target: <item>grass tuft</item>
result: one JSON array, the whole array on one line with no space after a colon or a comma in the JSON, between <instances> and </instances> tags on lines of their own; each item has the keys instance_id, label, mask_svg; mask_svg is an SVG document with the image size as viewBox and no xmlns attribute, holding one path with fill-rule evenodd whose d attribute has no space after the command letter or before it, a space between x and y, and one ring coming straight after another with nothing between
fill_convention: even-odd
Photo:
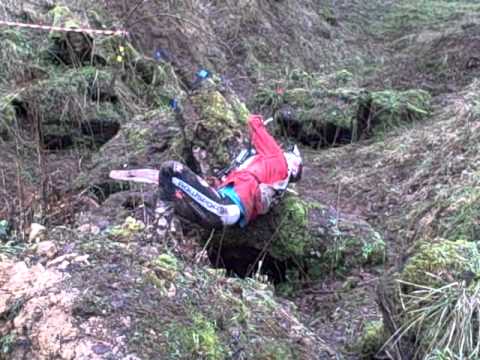
<instances>
[{"instance_id":1,"label":"grass tuft","mask_svg":"<svg viewBox=\"0 0 480 360\"><path fill-rule=\"evenodd\" d=\"M471 284L465 281L451 283L438 287L430 287L399 281L415 290L400 294L404 305L405 316L409 318L393 337L400 338L408 333L416 335L416 356L429 359L477 359L480 355L480 282L475 281Z\"/></svg>"}]
</instances>

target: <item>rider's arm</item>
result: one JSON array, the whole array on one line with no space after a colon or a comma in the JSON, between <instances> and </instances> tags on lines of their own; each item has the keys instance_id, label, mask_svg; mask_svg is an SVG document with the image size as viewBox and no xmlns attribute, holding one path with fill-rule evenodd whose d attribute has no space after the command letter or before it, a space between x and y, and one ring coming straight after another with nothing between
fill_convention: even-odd
<instances>
[{"instance_id":1,"label":"rider's arm","mask_svg":"<svg viewBox=\"0 0 480 360\"><path fill-rule=\"evenodd\" d=\"M250 132L251 140L254 147L259 154L268 155L272 154L283 153L281 148L276 141L268 132L264 124L262 115L250 115L248 123Z\"/></svg>"}]
</instances>

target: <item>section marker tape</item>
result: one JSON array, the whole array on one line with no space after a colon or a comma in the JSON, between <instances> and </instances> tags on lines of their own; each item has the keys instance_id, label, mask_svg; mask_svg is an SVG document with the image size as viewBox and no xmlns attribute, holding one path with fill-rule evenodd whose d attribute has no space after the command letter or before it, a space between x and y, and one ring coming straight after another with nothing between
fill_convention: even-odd
<instances>
[{"instance_id":1,"label":"section marker tape","mask_svg":"<svg viewBox=\"0 0 480 360\"><path fill-rule=\"evenodd\" d=\"M127 36L128 32L124 30L104 30L85 28L69 28L52 26L31 24L25 23L5 21L0 20L0 26L4 25L4 26L24 28L37 29L53 31L68 32L86 33L91 34L106 35L123 36Z\"/></svg>"}]
</instances>

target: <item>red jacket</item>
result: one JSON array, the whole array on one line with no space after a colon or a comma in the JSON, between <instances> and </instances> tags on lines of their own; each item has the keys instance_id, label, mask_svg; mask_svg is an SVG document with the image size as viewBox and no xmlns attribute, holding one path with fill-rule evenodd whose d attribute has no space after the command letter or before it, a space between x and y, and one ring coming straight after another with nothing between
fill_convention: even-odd
<instances>
[{"instance_id":1,"label":"red jacket","mask_svg":"<svg viewBox=\"0 0 480 360\"><path fill-rule=\"evenodd\" d=\"M237 169L230 172L221 185L221 187L232 184L244 207L246 220L248 222L254 219L260 214L264 214L269 210L273 197L277 190L285 190L288 183L288 168L287 163L281 148L275 140L268 132L264 125L262 116L258 115L250 115L248 122L249 130L252 143L257 153L249 159Z\"/></svg>"}]
</instances>

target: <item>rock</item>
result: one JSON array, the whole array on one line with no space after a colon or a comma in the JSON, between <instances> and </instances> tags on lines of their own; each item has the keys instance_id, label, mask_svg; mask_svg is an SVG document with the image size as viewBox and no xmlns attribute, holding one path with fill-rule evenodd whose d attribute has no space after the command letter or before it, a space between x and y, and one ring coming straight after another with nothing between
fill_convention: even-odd
<instances>
[{"instance_id":1,"label":"rock","mask_svg":"<svg viewBox=\"0 0 480 360\"><path fill-rule=\"evenodd\" d=\"M55 150L70 148L80 145L92 148L97 148L103 145L117 134L125 116L121 108L111 103L116 101L116 87L110 72L88 66L52 74L46 79L32 83L17 94L0 98L0 103L11 104L13 109L22 109L23 113L17 115L22 118L41 114L42 120L41 126L43 145L46 149ZM6 116L11 117L11 111L8 106L4 111Z\"/></svg>"},{"instance_id":2,"label":"rock","mask_svg":"<svg viewBox=\"0 0 480 360\"><path fill-rule=\"evenodd\" d=\"M223 94L218 89L218 85L212 80L208 80L187 97L181 93L177 94L183 107L181 114L175 114L162 108L147 113L122 126L117 135L96 153L93 158L94 166L88 175L79 177L76 184L80 187L91 186L93 191L98 194L100 201L116 192L128 189L131 184L116 182L108 178L109 170L117 168L124 168L126 157L133 166L149 167L158 168L162 162L173 158L187 163L194 170L204 175L214 175L216 171L227 166L239 150L239 146L245 139L248 110L235 94ZM208 157L201 156L208 153Z\"/></svg>"},{"instance_id":3,"label":"rock","mask_svg":"<svg viewBox=\"0 0 480 360\"><path fill-rule=\"evenodd\" d=\"M58 257L52 260L45 265L48 267L55 267L60 270L66 270L70 264L74 263L81 264L89 264L88 259L89 259L89 255L80 255L76 253L68 253L70 254L65 254Z\"/></svg>"},{"instance_id":4,"label":"rock","mask_svg":"<svg viewBox=\"0 0 480 360\"><path fill-rule=\"evenodd\" d=\"M108 346L104 344L98 343L99 344L95 344L92 348L93 352L98 355L102 355L107 353L111 351L111 348Z\"/></svg>"},{"instance_id":5,"label":"rock","mask_svg":"<svg viewBox=\"0 0 480 360\"><path fill-rule=\"evenodd\" d=\"M36 223L32 223L30 227L29 238L29 242L33 242L42 240L45 238L47 230L46 227L40 224Z\"/></svg>"},{"instance_id":6,"label":"rock","mask_svg":"<svg viewBox=\"0 0 480 360\"><path fill-rule=\"evenodd\" d=\"M139 189L145 192L145 185L137 185L126 182L114 181L107 176L112 169L145 168L158 168L165 161L173 158L178 159L177 149L181 148L182 137L180 129L172 112L164 109L158 109L137 117L120 128L118 134L92 156L92 163L89 171L79 175L74 184L75 188L91 188L91 193L100 203L119 192L131 189ZM117 215L108 207L108 214L101 214L107 218L124 216L122 202L127 200L124 196L115 207L117 213L119 209L123 210ZM92 218L89 222L94 222Z\"/></svg>"},{"instance_id":7,"label":"rock","mask_svg":"<svg viewBox=\"0 0 480 360\"><path fill-rule=\"evenodd\" d=\"M81 233L90 233L94 235L98 235L101 231L101 230L98 226L91 224L87 224L89 223L81 225L77 229L77 231Z\"/></svg>"},{"instance_id":8,"label":"rock","mask_svg":"<svg viewBox=\"0 0 480 360\"><path fill-rule=\"evenodd\" d=\"M372 91L359 87L352 81L353 75L344 69L329 76L312 79L313 83L310 87L295 86L295 82L287 88L272 96L272 90L260 90L256 97L256 102L270 107L278 123L279 133L296 139L306 145L317 147L325 147L346 144L370 137L376 132L391 129L401 124L424 119L430 114L431 108L430 102L431 98L428 92L417 89L402 91L387 90L381 91Z\"/></svg>"},{"instance_id":9,"label":"rock","mask_svg":"<svg viewBox=\"0 0 480 360\"><path fill-rule=\"evenodd\" d=\"M57 253L58 252L58 248L54 242L50 241L42 241L36 245L36 252L39 256L48 258L49 259L53 258Z\"/></svg>"},{"instance_id":10,"label":"rock","mask_svg":"<svg viewBox=\"0 0 480 360\"><path fill-rule=\"evenodd\" d=\"M10 359L25 358L37 359L52 357L67 360L81 358L96 359L91 349L98 341L86 335L80 336L80 329L72 313L72 308L80 292L70 287L67 291L63 286L64 276L55 269L42 267L40 264L29 268L24 262L8 263L3 262L0 266L0 285L4 291L0 291L0 328L5 329L4 324L8 322L7 328L8 334L3 334L2 341L8 339L14 339L8 348L2 346L2 350L8 350L8 354L2 353Z\"/></svg>"},{"instance_id":11,"label":"rock","mask_svg":"<svg viewBox=\"0 0 480 360\"><path fill-rule=\"evenodd\" d=\"M216 232L211 242L210 255L212 259L217 259L218 249L222 249L220 253L222 259L225 264L237 273L244 276L256 269L256 262L265 254L266 258L263 264L265 268L288 264L290 262L302 267L309 277L317 278L334 270L347 272L354 268L361 266L382 264L385 257L385 244L381 236L365 221L357 217L338 213L332 208L316 203L309 203L294 195L289 194L275 207L267 214L257 219L244 228L236 227L225 228L225 232Z\"/></svg>"},{"instance_id":12,"label":"rock","mask_svg":"<svg viewBox=\"0 0 480 360\"><path fill-rule=\"evenodd\" d=\"M246 123L249 111L234 93L223 93L219 91L219 83L212 79L207 79L193 93L183 100L183 108L182 121L185 129L183 146L186 151L184 158L193 161L194 168L202 175L215 175L216 171L228 166L241 147L246 138ZM208 157L201 155L208 153Z\"/></svg>"}]
</instances>

